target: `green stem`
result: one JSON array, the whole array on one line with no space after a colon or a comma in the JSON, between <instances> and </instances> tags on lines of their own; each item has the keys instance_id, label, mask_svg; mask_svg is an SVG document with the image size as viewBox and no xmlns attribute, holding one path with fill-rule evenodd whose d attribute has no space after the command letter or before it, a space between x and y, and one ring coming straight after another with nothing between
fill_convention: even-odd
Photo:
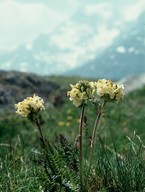
<instances>
[{"instance_id":1,"label":"green stem","mask_svg":"<svg viewBox=\"0 0 145 192\"><path fill-rule=\"evenodd\" d=\"M83 161L82 146L82 137L83 125L84 115L85 107L83 106L82 105L80 118L79 133L79 147L80 151L79 155L80 169L80 182L81 190L82 192L83 182L83 176L82 178L83 172L82 174L83 168Z\"/></svg>"},{"instance_id":2,"label":"green stem","mask_svg":"<svg viewBox=\"0 0 145 192\"><path fill-rule=\"evenodd\" d=\"M94 126L92 137L91 144L91 148L94 149L95 140L96 136L97 126L98 128L99 121L103 112L106 102L105 100L102 105L99 109L98 113Z\"/></svg>"},{"instance_id":3,"label":"green stem","mask_svg":"<svg viewBox=\"0 0 145 192\"><path fill-rule=\"evenodd\" d=\"M40 134L40 137L44 147L45 147L45 138L43 132L43 128L40 120L36 119L36 124Z\"/></svg>"},{"instance_id":4,"label":"green stem","mask_svg":"<svg viewBox=\"0 0 145 192\"><path fill-rule=\"evenodd\" d=\"M40 134L41 138L43 143L44 146L45 144L45 138L42 130L42 126L40 126L38 127Z\"/></svg>"},{"instance_id":5,"label":"green stem","mask_svg":"<svg viewBox=\"0 0 145 192\"><path fill-rule=\"evenodd\" d=\"M99 108L97 116L95 121L92 135L91 144L90 160L89 162L88 175L89 176L91 168L94 155L94 148L95 144L96 134L97 128L102 114L106 103L106 102L105 100L100 108Z\"/></svg>"}]
</instances>

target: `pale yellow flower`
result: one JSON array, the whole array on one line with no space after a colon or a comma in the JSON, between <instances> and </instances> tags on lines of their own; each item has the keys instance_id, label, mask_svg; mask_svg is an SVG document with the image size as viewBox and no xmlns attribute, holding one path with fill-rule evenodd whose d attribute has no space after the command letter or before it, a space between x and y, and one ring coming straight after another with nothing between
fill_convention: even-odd
<instances>
[{"instance_id":1,"label":"pale yellow flower","mask_svg":"<svg viewBox=\"0 0 145 192\"><path fill-rule=\"evenodd\" d=\"M71 116L67 116L67 120L72 120L74 118Z\"/></svg>"},{"instance_id":2,"label":"pale yellow flower","mask_svg":"<svg viewBox=\"0 0 145 192\"><path fill-rule=\"evenodd\" d=\"M99 97L105 99L107 101L118 101L124 97L124 93L123 92L124 86L122 85L118 85L114 83L110 80L103 79L99 79L97 82L97 93Z\"/></svg>"},{"instance_id":3,"label":"pale yellow flower","mask_svg":"<svg viewBox=\"0 0 145 192\"><path fill-rule=\"evenodd\" d=\"M58 124L58 126L64 126L65 124L65 122L61 121L59 121Z\"/></svg>"},{"instance_id":4,"label":"pale yellow flower","mask_svg":"<svg viewBox=\"0 0 145 192\"><path fill-rule=\"evenodd\" d=\"M71 125L70 122L66 122L66 126L69 127Z\"/></svg>"},{"instance_id":5,"label":"pale yellow flower","mask_svg":"<svg viewBox=\"0 0 145 192\"><path fill-rule=\"evenodd\" d=\"M93 99L96 92L97 85L96 82L83 81L79 81L76 85L72 85L72 84L70 85L72 89L70 90L72 91L68 91L67 95L70 96L70 99L76 107L80 107L82 105L87 104L87 102Z\"/></svg>"},{"instance_id":6,"label":"pale yellow flower","mask_svg":"<svg viewBox=\"0 0 145 192\"><path fill-rule=\"evenodd\" d=\"M43 99L42 99L34 94L33 97L28 97L21 102L20 102L17 104L15 104L15 108L17 109L16 113L20 114L21 116L26 117L32 112L37 112L41 110L45 109L43 103L44 105L44 103Z\"/></svg>"}]
</instances>

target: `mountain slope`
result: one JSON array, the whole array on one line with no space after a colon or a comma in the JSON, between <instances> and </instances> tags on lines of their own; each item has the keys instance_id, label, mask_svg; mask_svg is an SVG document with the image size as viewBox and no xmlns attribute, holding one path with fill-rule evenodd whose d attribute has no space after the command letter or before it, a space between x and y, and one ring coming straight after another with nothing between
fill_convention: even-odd
<instances>
[{"instance_id":1,"label":"mountain slope","mask_svg":"<svg viewBox=\"0 0 145 192\"><path fill-rule=\"evenodd\" d=\"M144 22L145 14L143 14L136 21L126 22L127 18L123 14L123 9L128 5L124 2L129 2L129 0L121 2L119 5L115 0L111 0L107 2L104 0L100 1L90 0L92 1L84 0L75 10L67 21L61 23L50 32L41 34L30 43L21 45L13 50L0 53L0 69L5 70L18 70L24 72L31 72L43 75L59 75L64 73L69 70L67 74L91 77L105 77L119 79L123 76L127 76L129 72L132 74L144 71L144 41L145 27Z\"/></svg>"},{"instance_id":2,"label":"mountain slope","mask_svg":"<svg viewBox=\"0 0 145 192\"><path fill-rule=\"evenodd\" d=\"M98 57L90 61L89 61L84 65L83 66L70 71L68 71L67 75L77 75L87 77L103 78L120 79L128 75L135 74L139 74L145 72L145 35L144 37L145 31L144 19L145 17L145 11L133 25L132 23L131 27L126 27L120 34L118 38L117 36L115 43L108 48Z\"/></svg>"}]
</instances>

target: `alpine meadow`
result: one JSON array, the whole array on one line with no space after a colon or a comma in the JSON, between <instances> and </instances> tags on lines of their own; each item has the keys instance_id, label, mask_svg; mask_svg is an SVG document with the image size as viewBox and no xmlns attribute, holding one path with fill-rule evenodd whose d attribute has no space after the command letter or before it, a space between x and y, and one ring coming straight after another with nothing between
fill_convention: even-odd
<instances>
[{"instance_id":1,"label":"alpine meadow","mask_svg":"<svg viewBox=\"0 0 145 192\"><path fill-rule=\"evenodd\" d=\"M24 96L15 103L12 110L1 110L0 125L0 191L5 192L66 192L64 191L73 192L130 192L145 191L145 144L144 140L145 136L144 132L145 122L145 96L145 87L125 94L125 87L121 84L116 83L110 80L103 79L93 80L87 80L73 77L51 76L45 78L50 82L58 85L58 89L54 91L52 96L47 99L36 93ZM56 95L56 100L59 104L53 101Z\"/></svg>"}]
</instances>

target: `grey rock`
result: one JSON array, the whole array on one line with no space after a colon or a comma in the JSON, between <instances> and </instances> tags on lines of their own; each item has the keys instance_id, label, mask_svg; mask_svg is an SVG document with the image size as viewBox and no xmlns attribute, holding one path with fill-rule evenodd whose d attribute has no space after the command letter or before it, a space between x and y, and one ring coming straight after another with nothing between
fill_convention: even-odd
<instances>
[{"instance_id":1,"label":"grey rock","mask_svg":"<svg viewBox=\"0 0 145 192\"><path fill-rule=\"evenodd\" d=\"M51 81L46 77L39 76L35 74L29 73L25 73L13 71L8 72L0 70L0 111L4 110L2 109L9 110L14 110L14 104L19 102L29 96L33 96L33 94L35 94L39 96L43 99L47 106L50 105L58 106L62 104L64 101L64 97L61 96L64 95L64 91L62 90L58 84Z\"/></svg>"}]
</instances>

